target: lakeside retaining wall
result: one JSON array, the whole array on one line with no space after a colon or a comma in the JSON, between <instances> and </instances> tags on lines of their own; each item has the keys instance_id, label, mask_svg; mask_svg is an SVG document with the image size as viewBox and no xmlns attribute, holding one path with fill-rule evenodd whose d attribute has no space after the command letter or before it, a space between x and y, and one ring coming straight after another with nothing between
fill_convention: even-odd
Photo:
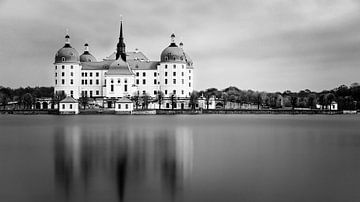
<instances>
[{"instance_id":1,"label":"lakeside retaining wall","mask_svg":"<svg viewBox=\"0 0 360 202\"><path fill-rule=\"evenodd\" d=\"M319 110L286 110L278 109L274 110L268 109L264 110L242 109L236 109L238 110L230 109L198 110L185 110L173 109L175 110L167 109L158 109L154 110L135 110L130 114L137 115L169 115L186 114L190 115L203 114L290 114L296 115L307 114L323 114L327 115L344 114L357 114L356 111L350 111L353 113L347 113L347 111L341 111ZM30 114L28 115L41 114L59 114L58 110L0 110L0 114L18 114L25 115ZM80 114L84 115L107 114L119 114L112 110L80 110Z\"/></svg>"}]
</instances>

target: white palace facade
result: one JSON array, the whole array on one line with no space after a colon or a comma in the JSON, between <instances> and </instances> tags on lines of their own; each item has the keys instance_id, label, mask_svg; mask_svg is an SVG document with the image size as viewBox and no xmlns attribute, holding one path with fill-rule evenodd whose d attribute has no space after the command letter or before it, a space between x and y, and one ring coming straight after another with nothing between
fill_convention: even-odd
<instances>
[{"instance_id":1,"label":"white palace facade","mask_svg":"<svg viewBox=\"0 0 360 202\"><path fill-rule=\"evenodd\" d=\"M71 46L69 33L65 37L65 45L55 54L54 71L54 89L55 93L60 93L61 91L77 100L82 97L88 97L103 106L107 108L113 108L116 100L125 97L130 98L135 95L140 96L146 95L155 100L159 92L163 93L164 99L163 108L171 108L169 104L170 96L175 96L178 103L174 108L189 108L188 104L190 95L193 91L193 82L194 70L193 63L189 56L183 51L183 43L177 45L175 41L175 34L171 35L171 44L163 50L160 56L160 61L150 61L141 51L126 52L123 34L123 27L121 21L120 28L120 36L115 52L100 62L90 53L88 43L85 44L84 52L80 55L76 49ZM156 109L156 102L148 106Z\"/></svg>"}]
</instances>

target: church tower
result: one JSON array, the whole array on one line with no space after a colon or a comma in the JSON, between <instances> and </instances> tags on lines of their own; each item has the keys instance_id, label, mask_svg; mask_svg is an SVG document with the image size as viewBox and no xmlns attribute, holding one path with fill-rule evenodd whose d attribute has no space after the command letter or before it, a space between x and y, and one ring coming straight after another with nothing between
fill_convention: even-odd
<instances>
[{"instance_id":1,"label":"church tower","mask_svg":"<svg viewBox=\"0 0 360 202\"><path fill-rule=\"evenodd\" d=\"M116 60L120 57L122 58L122 60L126 62L126 53L124 40L123 33L122 24L123 20L121 18L120 27L120 34L119 41L117 45Z\"/></svg>"}]
</instances>

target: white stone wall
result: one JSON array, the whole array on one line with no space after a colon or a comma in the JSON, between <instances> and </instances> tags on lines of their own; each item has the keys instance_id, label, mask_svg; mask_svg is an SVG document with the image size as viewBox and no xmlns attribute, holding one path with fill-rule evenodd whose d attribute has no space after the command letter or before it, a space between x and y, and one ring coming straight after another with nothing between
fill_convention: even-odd
<instances>
[{"instance_id":1,"label":"white stone wall","mask_svg":"<svg viewBox=\"0 0 360 202\"><path fill-rule=\"evenodd\" d=\"M60 103L59 106L59 112L62 113L71 113L78 114L79 112L79 107L78 103Z\"/></svg>"},{"instance_id":2,"label":"white stone wall","mask_svg":"<svg viewBox=\"0 0 360 202\"><path fill-rule=\"evenodd\" d=\"M82 70L81 73L81 81L80 79L81 87L81 95L83 94L89 97L103 97L104 93L103 91L104 79L105 70Z\"/></svg>"},{"instance_id":3,"label":"white stone wall","mask_svg":"<svg viewBox=\"0 0 360 202\"><path fill-rule=\"evenodd\" d=\"M177 97L189 97L191 92L193 91L193 69L188 69L185 63L162 63L158 66L159 78L160 83L159 90L160 90L164 93L165 97L168 97L175 93Z\"/></svg>"},{"instance_id":4,"label":"white stone wall","mask_svg":"<svg viewBox=\"0 0 360 202\"><path fill-rule=\"evenodd\" d=\"M134 84L134 77L136 76L130 75L106 75L105 78L106 82L104 95L107 97L117 98L127 96L132 96L137 90L136 86ZM125 92L125 84L127 89Z\"/></svg>"},{"instance_id":5,"label":"white stone wall","mask_svg":"<svg viewBox=\"0 0 360 202\"><path fill-rule=\"evenodd\" d=\"M133 70L135 74L135 85L137 85L139 93L139 95L143 95L145 93L152 97L155 97L157 92L159 89L159 75L158 70Z\"/></svg>"},{"instance_id":6,"label":"white stone wall","mask_svg":"<svg viewBox=\"0 0 360 202\"><path fill-rule=\"evenodd\" d=\"M116 102L115 105L115 111L133 111L134 108L133 103L120 103Z\"/></svg>"},{"instance_id":7,"label":"white stone wall","mask_svg":"<svg viewBox=\"0 0 360 202\"><path fill-rule=\"evenodd\" d=\"M71 95L76 99L78 99L80 95L80 77L81 67L79 64L75 63L56 63L54 67L54 90L55 92L60 91L64 91L67 96L71 96Z\"/></svg>"}]
</instances>

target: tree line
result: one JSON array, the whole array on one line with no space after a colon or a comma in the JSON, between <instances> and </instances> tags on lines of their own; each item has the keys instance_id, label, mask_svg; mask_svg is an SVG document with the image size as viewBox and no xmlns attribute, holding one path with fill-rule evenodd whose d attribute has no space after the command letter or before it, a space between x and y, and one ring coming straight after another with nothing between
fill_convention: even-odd
<instances>
[{"instance_id":1,"label":"tree line","mask_svg":"<svg viewBox=\"0 0 360 202\"><path fill-rule=\"evenodd\" d=\"M358 83L354 83L349 86L343 85L331 90L324 90L320 92L315 92L308 89L302 90L298 92L293 92L289 90L282 92L269 92L249 90L242 90L236 87L232 86L221 90L214 88L198 91L194 91L190 96L190 105L192 109L194 109L200 98L205 99L206 105L208 107L212 97L216 98L217 102L221 102L224 108L234 108L247 104L251 104L259 109L296 108L306 108L315 109L317 104L323 107L329 105L334 101L338 103L339 110L356 110L360 109L360 86ZM22 88L22 87L14 89L0 86L0 106L4 106L11 102L15 102L23 108L30 108L35 102L37 98L53 98L53 102L57 103L67 95L60 93L54 94L54 87L30 87ZM155 97L153 98L146 94L142 95L138 93L131 96L130 98L134 101L136 108L141 107L142 109L146 109L150 102L157 102L160 108L164 100L164 93L159 91ZM174 94L169 97L171 101L171 108L175 107L177 98ZM83 105L86 105L90 98L81 98L80 100Z\"/></svg>"}]
</instances>

